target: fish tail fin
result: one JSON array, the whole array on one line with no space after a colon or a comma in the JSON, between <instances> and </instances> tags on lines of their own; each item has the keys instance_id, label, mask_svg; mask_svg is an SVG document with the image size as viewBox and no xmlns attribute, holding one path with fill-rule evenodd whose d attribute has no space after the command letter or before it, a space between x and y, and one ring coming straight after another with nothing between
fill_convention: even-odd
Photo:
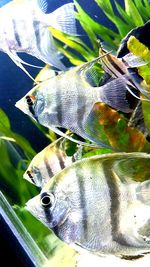
<instances>
[{"instance_id":1,"label":"fish tail fin","mask_svg":"<svg viewBox=\"0 0 150 267\"><path fill-rule=\"evenodd\" d=\"M137 186L136 191L137 199L141 201L143 203L147 205L150 205L150 180L147 180L141 183Z\"/></svg>"},{"instance_id":2,"label":"fish tail fin","mask_svg":"<svg viewBox=\"0 0 150 267\"><path fill-rule=\"evenodd\" d=\"M102 102L116 109L126 113L129 113L133 111L133 109L137 103L138 99L139 99L138 95L138 91L136 90L132 87L132 89L130 89L125 80L125 78L117 78L112 81L102 86L95 89L98 93L98 101L101 102ZM98 89L99 88L99 92Z\"/></svg>"},{"instance_id":3,"label":"fish tail fin","mask_svg":"<svg viewBox=\"0 0 150 267\"><path fill-rule=\"evenodd\" d=\"M71 35L75 35L77 34L76 30L75 15L74 8L74 4L72 3L68 3L70 4L66 4L57 9L53 12L49 14L45 14L45 23L49 26L53 27L63 32ZM45 2L47 1L42 1Z\"/></svg>"}]
</instances>

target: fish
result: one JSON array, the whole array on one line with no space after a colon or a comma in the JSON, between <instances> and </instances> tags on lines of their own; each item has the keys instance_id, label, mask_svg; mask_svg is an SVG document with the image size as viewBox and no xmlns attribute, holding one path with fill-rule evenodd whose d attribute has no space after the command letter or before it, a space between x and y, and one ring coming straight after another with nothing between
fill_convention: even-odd
<instances>
[{"instance_id":1,"label":"fish","mask_svg":"<svg viewBox=\"0 0 150 267\"><path fill-rule=\"evenodd\" d=\"M101 75L99 61L99 57L82 65L70 69L36 86L27 93L23 98L18 101L15 106L42 125L43 125L60 135L70 139L80 144L102 147L111 146L108 144L104 144L102 140L97 136L95 136L95 128L90 126L93 119L93 108L96 103L101 102L111 106L116 109L127 113L132 112L132 106L131 108L127 98L128 92L126 85L126 80L121 77L117 78L103 86L99 86ZM92 142L91 144L71 139L70 136L66 136L59 128L67 129L85 139Z\"/></svg>"},{"instance_id":2,"label":"fish","mask_svg":"<svg viewBox=\"0 0 150 267\"><path fill-rule=\"evenodd\" d=\"M52 65L57 68L61 70L65 70L66 68L57 55L57 51L54 40L49 27L55 28L65 33L72 35L76 35L76 25L74 11L74 3L69 3L64 5L54 11L50 13L47 13L48 4L48 0L15 0L8 3L0 8L0 51L7 53L14 63L24 71L30 78L34 80L27 70L24 68L23 64L30 65L28 66L39 67L27 63L20 58L17 53L23 52L31 55L39 59L45 63Z\"/></svg>"},{"instance_id":3,"label":"fish","mask_svg":"<svg viewBox=\"0 0 150 267\"><path fill-rule=\"evenodd\" d=\"M140 153L119 153L99 155L80 160L65 168L58 174L53 177L42 189L40 194L29 200L26 204L26 209L46 226L53 231L57 237L77 250L83 249L91 252L96 255L114 255L120 257L128 257L142 255L150 252L150 180L149 173L150 155L145 153Z\"/></svg>"},{"instance_id":4,"label":"fish","mask_svg":"<svg viewBox=\"0 0 150 267\"><path fill-rule=\"evenodd\" d=\"M79 149L71 156L68 156L65 151L63 147L65 142L64 138L60 138L53 142L36 155L32 160L23 176L23 178L34 184L38 187L42 188L50 179L51 178L62 170L66 167L70 165L77 160L81 158L81 154L82 154L81 148L77 148Z\"/></svg>"}]
</instances>

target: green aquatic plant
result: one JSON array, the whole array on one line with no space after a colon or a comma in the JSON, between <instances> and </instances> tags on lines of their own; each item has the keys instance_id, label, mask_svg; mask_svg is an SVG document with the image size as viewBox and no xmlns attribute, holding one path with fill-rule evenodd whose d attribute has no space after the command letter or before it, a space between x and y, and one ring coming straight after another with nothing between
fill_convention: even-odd
<instances>
[{"instance_id":1,"label":"green aquatic plant","mask_svg":"<svg viewBox=\"0 0 150 267\"><path fill-rule=\"evenodd\" d=\"M94 57L97 57L99 53L99 44L98 39L105 43L110 49L117 50L120 42L125 35L131 30L136 27L141 26L147 21L149 20L150 9L150 5L148 0L140 1L142 0L124 0L124 5L122 6L115 0L109 1L111 0L102 1L104 0L91 0L96 2L98 6L104 13L107 18L114 26L115 30L112 30L106 26L105 27L101 21L97 22L87 14L81 6L79 1L74 0L75 5L77 10L76 17L88 38L89 38L91 44L91 48L83 42L79 36L75 37L69 36L55 29L51 29L53 35L57 41L57 46L60 51L69 59L72 64L78 65L85 61L88 61ZM68 48L64 48L60 42L66 44Z\"/></svg>"}]
</instances>

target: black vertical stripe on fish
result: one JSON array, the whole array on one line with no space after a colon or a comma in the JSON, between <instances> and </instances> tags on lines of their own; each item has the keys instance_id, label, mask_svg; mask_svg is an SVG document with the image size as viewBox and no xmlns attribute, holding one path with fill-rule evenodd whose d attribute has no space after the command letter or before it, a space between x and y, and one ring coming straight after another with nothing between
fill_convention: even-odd
<instances>
[{"instance_id":1,"label":"black vertical stripe on fish","mask_svg":"<svg viewBox=\"0 0 150 267\"><path fill-rule=\"evenodd\" d=\"M57 156L60 166L62 170L66 167L65 164L65 162L62 156L59 152L58 150Z\"/></svg>"},{"instance_id":2,"label":"black vertical stripe on fish","mask_svg":"<svg viewBox=\"0 0 150 267\"><path fill-rule=\"evenodd\" d=\"M77 169L79 168L74 169L75 171L76 176L78 184L79 194L80 199L79 202L82 206L81 211L82 209L82 218L84 218L82 222L83 226L84 236L85 240L88 240L88 231L87 227L88 229L87 223L88 217L87 212L86 208L87 210L86 200L85 189L84 182L83 178L84 176L81 170L82 170L82 165L81 168Z\"/></svg>"},{"instance_id":3,"label":"black vertical stripe on fish","mask_svg":"<svg viewBox=\"0 0 150 267\"><path fill-rule=\"evenodd\" d=\"M44 164L45 162L46 169L50 178L54 176L55 175L52 170L47 158L45 156L44 160Z\"/></svg>"},{"instance_id":4,"label":"black vertical stripe on fish","mask_svg":"<svg viewBox=\"0 0 150 267\"><path fill-rule=\"evenodd\" d=\"M35 35L36 47L37 47L40 52L41 50L41 37L40 33L41 29L41 23L37 21L34 21L33 19L33 28Z\"/></svg>"},{"instance_id":5,"label":"black vertical stripe on fish","mask_svg":"<svg viewBox=\"0 0 150 267\"><path fill-rule=\"evenodd\" d=\"M120 206L120 194L118 186L115 180L114 175L111 168L109 164L107 164L107 161L104 161L103 164L103 171L105 175L107 184L109 189L110 199L110 210L111 228L111 233L113 241L115 241L121 245L125 246L126 245L130 246L130 245L126 240L122 234L119 230L120 214L121 207Z\"/></svg>"},{"instance_id":6,"label":"black vertical stripe on fish","mask_svg":"<svg viewBox=\"0 0 150 267\"><path fill-rule=\"evenodd\" d=\"M65 111L63 111L63 107L62 100L63 92L62 88L63 90L62 86L56 86L56 103L60 103L56 105L57 122L58 122L60 126L63 126L63 120L64 122L63 117Z\"/></svg>"},{"instance_id":7,"label":"black vertical stripe on fish","mask_svg":"<svg viewBox=\"0 0 150 267\"><path fill-rule=\"evenodd\" d=\"M84 122L86 111L86 102L88 99L86 95L86 90L85 93L81 98L81 96L78 90L77 91L77 126L80 132L79 131L79 135L81 131L84 132Z\"/></svg>"},{"instance_id":8,"label":"black vertical stripe on fish","mask_svg":"<svg viewBox=\"0 0 150 267\"><path fill-rule=\"evenodd\" d=\"M18 47L21 47L21 42L18 31L17 30L16 23L15 19L12 19L13 28L16 42L17 42Z\"/></svg>"},{"instance_id":9,"label":"black vertical stripe on fish","mask_svg":"<svg viewBox=\"0 0 150 267\"><path fill-rule=\"evenodd\" d=\"M35 183L34 179L30 171L27 171L27 174L28 176L35 185Z\"/></svg>"}]
</instances>

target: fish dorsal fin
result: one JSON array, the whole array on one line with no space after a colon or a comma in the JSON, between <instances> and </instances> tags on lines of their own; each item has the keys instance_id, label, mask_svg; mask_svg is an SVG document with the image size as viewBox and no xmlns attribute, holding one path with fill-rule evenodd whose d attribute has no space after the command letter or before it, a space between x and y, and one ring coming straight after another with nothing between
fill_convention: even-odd
<instances>
[{"instance_id":1,"label":"fish dorsal fin","mask_svg":"<svg viewBox=\"0 0 150 267\"><path fill-rule=\"evenodd\" d=\"M53 12L49 14L46 15L47 18L44 19L46 19L47 25L51 26L65 33L72 35L77 35L76 26L75 17L74 4L72 3L68 3L70 4L66 4L57 9Z\"/></svg>"},{"instance_id":2,"label":"fish dorsal fin","mask_svg":"<svg viewBox=\"0 0 150 267\"><path fill-rule=\"evenodd\" d=\"M90 85L96 87L94 86L99 86L100 81L103 75L103 71L101 70L101 66L97 66L100 65L101 65L101 58L105 57L106 56L112 52L110 51L104 54L99 56L100 57L95 58L92 60L83 64L81 67L79 65L79 72L81 73L80 75L81 77L83 73L84 78Z\"/></svg>"},{"instance_id":3,"label":"fish dorsal fin","mask_svg":"<svg viewBox=\"0 0 150 267\"><path fill-rule=\"evenodd\" d=\"M39 8L43 11L42 12L46 13L48 10L48 0L38 0L38 4Z\"/></svg>"},{"instance_id":4,"label":"fish dorsal fin","mask_svg":"<svg viewBox=\"0 0 150 267\"><path fill-rule=\"evenodd\" d=\"M96 70L96 66L93 65L92 67L88 69L86 67L86 70L84 72L85 78L86 76L86 80L91 86L95 87L98 86L102 75L102 73L99 73L97 69Z\"/></svg>"}]
</instances>

